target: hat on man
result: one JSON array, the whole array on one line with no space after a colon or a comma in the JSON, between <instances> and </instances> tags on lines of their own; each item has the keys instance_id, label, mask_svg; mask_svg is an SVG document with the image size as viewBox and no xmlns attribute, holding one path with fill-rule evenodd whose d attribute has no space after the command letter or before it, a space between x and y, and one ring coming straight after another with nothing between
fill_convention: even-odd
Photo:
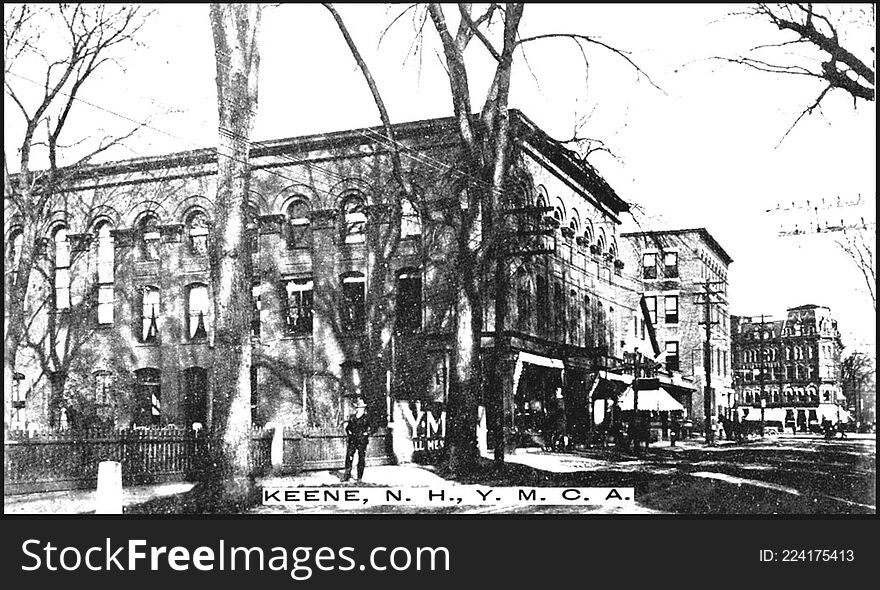
<instances>
[{"instance_id":1,"label":"hat on man","mask_svg":"<svg viewBox=\"0 0 880 590\"><path fill-rule=\"evenodd\" d=\"M355 409L362 408L367 408L367 406L365 402L362 398L358 397L359 398L356 398L353 406Z\"/></svg>"}]
</instances>

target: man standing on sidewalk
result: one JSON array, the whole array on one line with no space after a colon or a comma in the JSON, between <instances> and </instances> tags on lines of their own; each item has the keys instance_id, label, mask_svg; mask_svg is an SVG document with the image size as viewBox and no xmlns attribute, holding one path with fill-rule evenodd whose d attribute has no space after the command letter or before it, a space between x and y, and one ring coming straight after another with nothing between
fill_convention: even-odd
<instances>
[{"instance_id":1,"label":"man standing on sidewalk","mask_svg":"<svg viewBox=\"0 0 880 590\"><path fill-rule=\"evenodd\" d=\"M354 408L356 413L346 422L345 429L347 436L347 443L345 469L342 481L348 481L351 476L352 465L355 452L358 452L357 477L357 482L362 480L366 462L366 453L369 437L372 433L373 429L366 412L366 405L361 398L357 398Z\"/></svg>"}]
</instances>

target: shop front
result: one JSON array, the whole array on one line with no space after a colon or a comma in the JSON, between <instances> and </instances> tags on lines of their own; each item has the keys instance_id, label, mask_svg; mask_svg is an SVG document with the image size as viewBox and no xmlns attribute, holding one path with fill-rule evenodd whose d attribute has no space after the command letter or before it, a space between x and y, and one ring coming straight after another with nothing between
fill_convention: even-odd
<instances>
[{"instance_id":1,"label":"shop front","mask_svg":"<svg viewBox=\"0 0 880 590\"><path fill-rule=\"evenodd\" d=\"M516 436L515 443L517 447L551 447L553 433L566 434L566 413L564 389L565 368L562 360L550 358L525 352L519 352L514 371L514 425Z\"/></svg>"}]
</instances>

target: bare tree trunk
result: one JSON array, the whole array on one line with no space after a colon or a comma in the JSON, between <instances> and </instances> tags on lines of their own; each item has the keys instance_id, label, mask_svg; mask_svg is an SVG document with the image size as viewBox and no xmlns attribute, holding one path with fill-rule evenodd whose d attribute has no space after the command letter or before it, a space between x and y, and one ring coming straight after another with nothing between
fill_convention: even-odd
<instances>
[{"instance_id":1,"label":"bare tree trunk","mask_svg":"<svg viewBox=\"0 0 880 590\"><path fill-rule=\"evenodd\" d=\"M252 257L246 236L246 209L249 190L249 137L257 101L258 57L257 39L261 10L260 5L211 4L210 15L216 53L219 130L217 157L217 191L210 256L212 285L214 294L214 360L211 373L212 408L212 431L222 439L215 462L221 476L227 479L244 477L249 473L248 459L251 423L250 377L252 354L250 337L252 268Z\"/></svg>"},{"instance_id":2,"label":"bare tree trunk","mask_svg":"<svg viewBox=\"0 0 880 590\"><path fill-rule=\"evenodd\" d=\"M447 407L447 433L448 467L455 473L464 473L475 466L479 455L476 438L477 408L481 385L480 344L481 322L482 311L479 298L468 292L467 286L463 281L456 286L456 301L454 317L454 340L452 353L449 397Z\"/></svg>"}]
</instances>

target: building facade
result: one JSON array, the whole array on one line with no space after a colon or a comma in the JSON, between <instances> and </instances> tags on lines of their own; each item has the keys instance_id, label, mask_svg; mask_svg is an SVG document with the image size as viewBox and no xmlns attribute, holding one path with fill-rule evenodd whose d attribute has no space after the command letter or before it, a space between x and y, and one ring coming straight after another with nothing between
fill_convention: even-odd
<instances>
[{"instance_id":1,"label":"building facade","mask_svg":"<svg viewBox=\"0 0 880 590\"><path fill-rule=\"evenodd\" d=\"M252 417L255 425L274 424L296 429L339 428L352 396L365 396L374 414L389 420L417 414L436 427L447 399L456 267L449 247L456 235L444 212L467 205L461 194L472 181L457 169L455 125L451 118L398 124L395 139L419 200L402 202L390 169L389 142L379 129L365 129L257 143L252 146L248 233L254 271L252 322ZM6 424L9 429L190 425L212 423L213 299L208 252L217 158L211 149L91 166L72 175L42 231L40 258L28 304L34 310L28 337L5 381ZM535 415L562 405L572 430L583 438L592 425L590 395L603 375L625 373L624 352L655 341L643 298L645 290L641 275L623 271L617 227L628 206L593 168L554 142L522 114L511 110L515 137L511 180L503 201L505 230L510 232L508 313L503 326L496 326L492 293L485 294L482 341L484 352L501 346L502 387L481 402L503 423L510 445ZM10 210L6 222L7 264L15 272L22 218ZM373 362L388 349L389 363Z\"/></svg>"},{"instance_id":2,"label":"building facade","mask_svg":"<svg viewBox=\"0 0 880 590\"><path fill-rule=\"evenodd\" d=\"M727 299L728 283L728 268L733 260L705 228L626 233L621 235L628 243L627 253L628 263L634 266L644 284L644 295L668 369L679 372L696 386L694 395L678 399L686 409L687 417L697 425L702 424L705 418L704 405L707 360L709 366L711 386L713 390L712 416L716 417L730 413L733 395L730 344L730 317ZM705 357L707 337L706 322L710 322L709 340L709 358ZM705 305L707 280L711 293L709 297L710 305Z\"/></svg>"},{"instance_id":3,"label":"building facade","mask_svg":"<svg viewBox=\"0 0 880 590\"><path fill-rule=\"evenodd\" d=\"M781 423L784 428L799 432L817 431L825 418L835 423L849 419L840 382L840 370L842 345L837 324L829 308L816 305L805 305L789 309L785 319L775 320L768 317L733 317L731 323L736 396L735 405L740 418L747 420L760 420L762 404L764 419Z\"/></svg>"}]
</instances>

